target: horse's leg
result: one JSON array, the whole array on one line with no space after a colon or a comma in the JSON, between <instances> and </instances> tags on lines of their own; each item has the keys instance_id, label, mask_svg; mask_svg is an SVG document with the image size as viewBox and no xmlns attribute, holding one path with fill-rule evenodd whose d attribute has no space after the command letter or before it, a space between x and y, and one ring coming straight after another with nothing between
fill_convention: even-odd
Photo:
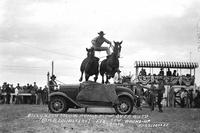
<instances>
[{"instance_id":1,"label":"horse's leg","mask_svg":"<svg viewBox=\"0 0 200 133\"><path fill-rule=\"evenodd\" d=\"M99 65L97 61L95 68L96 68L94 74L95 74L94 81L96 82L98 78L99 72Z\"/></svg>"},{"instance_id":2,"label":"horse's leg","mask_svg":"<svg viewBox=\"0 0 200 133\"><path fill-rule=\"evenodd\" d=\"M109 78L110 79L108 74L106 74L106 84L110 83L109 82Z\"/></svg>"},{"instance_id":3,"label":"horse's leg","mask_svg":"<svg viewBox=\"0 0 200 133\"><path fill-rule=\"evenodd\" d=\"M83 71L81 71L81 76L79 80L81 83L83 76Z\"/></svg>"},{"instance_id":4,"label":"horse's leg","mask_svg":"<svg viewBox=\"0 0 200 133\"><path fill-rule=\"evenodd\" d=\"M94 81L95 82L96 82L98 78L98 74L99 73L95 74Z\"/></svg>"},{"instance_id":5,"label":"horse's leg","mask_svg":"<svg viewBox=\"0 0 200 133\"><path fill-rule=\"evenodd\" d=\"M84 59L81 64L80 68L81 74L81 76L79 80L81 82L83 79L83 75L85 68L85 64L87 60L85 59Z\"/></svg>"},{"instance_id":6,"label":"horse's leg","mask_svg":"<svg viewBox=\"0 0 200 133\"><path fill-rule=\"evenodd\" d=\"M85 73L85 79L87 82L90 76L88 75L90 74Z\"/></svg>"},{"instance_id":7,"label":"horse's leg","mask_svg":"<svg viewBox=\"0 0 200 133\"><path fill-rule=\"evenodd\" d=\"M104 74L105 73L101 74L102 78L102 84L104 84Z\"/></svg>"}]
</instances>

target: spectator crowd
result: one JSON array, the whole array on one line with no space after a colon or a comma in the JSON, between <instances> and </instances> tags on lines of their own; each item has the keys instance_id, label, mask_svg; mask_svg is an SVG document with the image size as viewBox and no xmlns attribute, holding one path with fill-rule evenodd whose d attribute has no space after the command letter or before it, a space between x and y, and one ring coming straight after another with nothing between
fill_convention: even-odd
<instances>
[{"instance_id":1,"label":"spectator crowd","mask_svg":"<svg viewBox=\"0 0 200 133\"><path fill-rule=\"evenodd\" d=\"M178 70L173 70L173 72L169 69L171 68L167 68L167 70L165 73L163 68L160 68L160 70L158 74L154 74L148 73L147 75L146 69L142 68L139 73L140 76L151 76L149 75L158 76L167 76L171 77L169 76L177 77L181 75L176 71ZM181 76L193 77L192 76L191 74L188 74L184 75Z\"/></svg>"},{"instance_id":2,"label":"spectator crowd","mask_svg":"<svg viewBox=\"0 0 200 133\"><path fill-rule=\"evenodd\" d=\"M0 104L11 104L9 103L18 104L47 104L48 102L48 90L47 86L42 87L38 87L37 83L35 81L32 86L32 84L28 84L21 86L18 82L17 85L15 87L11 84L4 82L2 86L0 86ZM198 90L192 90L194 89L187 90L183 88L180 90L176 92L174 91L173 87L172 87L169 92L169 106L176 106L175 100L177 97L180 98L180 102L179 104L182 108L186 107L195 108L200 108L200 91ZM52 81L54 78L54 76L52 76ZM51 88L50 86L50 90L51 92Z\"/></svg>"},{"instance_id":3,"label":"spectator crowd","mask_svg":"<svg viewBox=\"0 0 200 133\"><path fill-rule=\"evenodd\" d=\"M185 107L194 108L200 108L200 92L199 90L195 90L195 92L193 89L187 90L183 88L182 87L180 91L179 89L179 91L175 93L177 96L177 93L179 98L180 96L180 105L183 109Z\"/></svg>"},{"instance_id":4,"label":"spectator crowd","mask_svg":"<svg viewBox=\"0 0 200 133\"><path fill-rule=\"evenodd\" d=\"M14 88L13 84L10 84L6 82L5 81L1 87L0 85L0 103L3 104L11 104L9 103L18 104L47 104L48 98L48 89L46 85L44 88L38 86L36 82L33 83L33 85L28 83L29 84L21 86L18 82Z\"/></svg>"}]
</instances>

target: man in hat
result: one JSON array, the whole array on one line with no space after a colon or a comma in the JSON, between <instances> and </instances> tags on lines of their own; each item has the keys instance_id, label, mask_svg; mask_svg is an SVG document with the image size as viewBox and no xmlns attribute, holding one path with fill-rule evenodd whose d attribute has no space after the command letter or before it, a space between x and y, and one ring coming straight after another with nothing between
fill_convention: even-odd
<instances>
[{"instance_id":1,"label":"man in hat","mask_svg":"<svg viewBox=\"0 0 200 133\"><path fill-rule=\"evenodd\" d=\"M149 102L151 110L152 112L154 110L156 98L156 85L155 87L153 83L152 82L149 90L150 94L149 92Z\"/></svg>"},{"instance_id":2,"label":"man in hat","mask_svg":"<svg viewBox=\"0 0 200 133\"><path fill-rule=\"evenodd\" d=\"M161 68L159 74L159 76L164 76L164 73L163 68Z\"/></svg>"},{"instance_id":3,"label":"man in hat","mask_svg":"<svg viewBox=\"0 0 200 133\"><path fill-rule=\"evenodd\" d=\"M159 80L158 86L158 90L157 93L158 91L157 98L158 96L157 102L159 110L159 112L163 112L162 108L162 104L161 104L163 97L163 93L165 92L164 81L165 80L160 79L162 80Z\"/></svg>"},{"instance_id":4,"label":"man in hat","mask_svg":"<svg viewBox=\"0 0 200 133\"><path fill-rule=\"evenodd\" d=\"M99 36L95 37L91 42L93 46L91 47L93 47L95 51L106 51L108 56L109 54L110 56L110 49L107 47L101 47L101 46L105 41L108 45L109 43L111 48L112 44L111 41L110 41L105 38L104 39L104 35L105 35L103 31L101 31L97 34L99 34Z\"/></svg>"},{"instance_id":5,"label":"man in hat","mask_svg":"<svg viewBox=\"0 0 200 133\"><path fill-rule=\"evenodd\" d=\"M57 76L53 75L52 74L51 79L49 82L49 87L50 93L54 91L55 91L55 87L57 87L58 86L55 80L57 78L55 77Z\"/></svg>"},{"instance_id":6,"label":"man in hat","mask_svg":"<svg viewBox=\"0 0 200 133\"><path fill-rule=\"evenodd\" d=\"M9 85L10 84L6 84L6 90L5 88L6 96L6 104L10 104L11 92L12 91Z\"/></svg>"},{"instance_id":7,"label":"man in hat","mask_svg":"<svg viewBox=\"0 0 200 133\"><path fill-rule=\"evenodd\" d=\"M137 82L136 84L135 93L137 97L136 102L137 111L138 110L142 110L141 103L143 98L144 88L143 90L144 86L140 85L143 84L141 82Z\"/></svg>"}]
</instances>

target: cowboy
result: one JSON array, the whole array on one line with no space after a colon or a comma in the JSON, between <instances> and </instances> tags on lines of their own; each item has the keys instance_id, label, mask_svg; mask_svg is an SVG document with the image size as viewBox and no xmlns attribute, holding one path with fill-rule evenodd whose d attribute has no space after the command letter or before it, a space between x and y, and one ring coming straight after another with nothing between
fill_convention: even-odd
<instances>
[{"instance_id":1,"label":"cowboy","mask_svg":"<svg viewBox=\"0 0 200 133\"><path fill-rule=\"evenodd\" d=\"M57 78L55 77L57 76L53 75L52 74L51 79L49 82L49 88L50 92L52 92L56 90L54 89L58 86L55 80Z\"/></svg>"},{"instance_id":2,"label":"cowboy","mask_svg":"<svg viewBox=\"0 0 200 133\"><path fill-rule=\"evenodd\" d=\"M106 51L107 55L110 55L110 49L107 47L101 47L101 46L105 41L108 45L109 43L111 48L112 44L111 41L110 41L105 38L104 39L104 35L105 35L103 31L101 31L97 34L99 34L99 36L95 37L91 42L93 46L91 47L93 47L95 51Z\"/></svg>"}]
</instances>

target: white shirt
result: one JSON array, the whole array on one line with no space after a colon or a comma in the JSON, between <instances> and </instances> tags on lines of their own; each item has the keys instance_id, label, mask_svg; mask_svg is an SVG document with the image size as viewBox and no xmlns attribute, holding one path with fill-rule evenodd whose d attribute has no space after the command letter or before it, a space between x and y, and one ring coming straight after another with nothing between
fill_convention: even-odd
<instances>
[{"instance_id":1,"label":"white shirt","mask_svg":"<svg viewBox=\"0 0 200 133\"><path fill-rule=\"evenodd\" d=\"M93 46L97 47L101 47L101 45L105 42L109 44L111 44L111 42L105 38L103 37L98 36L96 37L91 41L93 45Z\"/></svg>"},{"instance_id":2,"label":"white shirt","mask_svg":"<svg viewBox=\"0 0 200 133\"><path fill-rule=\"evenodd\" d=\"M114 81L116 83L122 83L122 78L120 74L116 73L115 72Z\"/></svg>"},{"instance_id":3,"label":"white shirt","mask_svg":"<svg viewBox=\"0 0 200 133\"><path fill-rule=\"evenodd\" d=\"M19 91L16 87L15 90L15 95L18 95Z\"/></svg>"}]
</instances>

